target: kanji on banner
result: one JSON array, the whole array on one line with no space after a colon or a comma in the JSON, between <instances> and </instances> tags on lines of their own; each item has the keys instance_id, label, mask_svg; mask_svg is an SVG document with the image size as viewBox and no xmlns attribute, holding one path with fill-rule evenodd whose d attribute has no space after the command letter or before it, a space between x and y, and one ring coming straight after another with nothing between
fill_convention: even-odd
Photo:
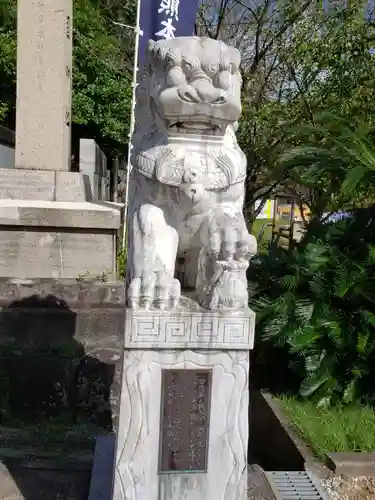
<instances>
[{"instance_id":1,"label":"kanji on banner","mask_svg":"<svg viewBox=\"0 0 375 500\"><path fill-rule=\"evenodd\" d=\"M174 38L180 36L189 36L194 34L194 28L198 4L198 0L140 0L140 27L141 33L139 43L139 55L138 53L139 67L143 64L145 57L147 45L150 39L155 40Z\"/></svg>"}]
</instances>

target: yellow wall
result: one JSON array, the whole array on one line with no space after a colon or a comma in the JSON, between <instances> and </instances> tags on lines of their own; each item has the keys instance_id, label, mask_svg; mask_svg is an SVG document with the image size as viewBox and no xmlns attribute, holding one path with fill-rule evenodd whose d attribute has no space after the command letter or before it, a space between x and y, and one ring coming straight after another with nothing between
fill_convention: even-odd
<instances>
[{"instance_id":1,"label":"yellow wall","mask_svg":"<svg viewBox=\"0 0 375 500\"><path fill-rule=\"evenodd\" d=\"M277 203L277 200L267 200L261 212L257 218L260 219L273 219L273 213L276 208L276 219L283 218L290 218L291 204L283 203ZM294 212L294 218L302 219L300 209L295 205ZM304 205L304 213L305 217L309 217L309 212L308 208Z\"/></svg>"}]
</instances>

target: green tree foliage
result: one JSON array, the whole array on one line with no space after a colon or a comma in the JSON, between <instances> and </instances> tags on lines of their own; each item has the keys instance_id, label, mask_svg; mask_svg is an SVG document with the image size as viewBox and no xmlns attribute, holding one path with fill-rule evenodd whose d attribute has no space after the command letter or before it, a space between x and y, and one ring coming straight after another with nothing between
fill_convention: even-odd
<instances>
[{"instance_id":1,"label":"green tree foliage","mask_svg":"<svg viewBox=\"0 0 375 500\"><path fill-rule=\"evenodd\" d=\"M135 0L128 0L123 2L106 0L74 0L74 30L73 95L72 105L73 123L73 138L78 139L78 136L87 136L95 139L107 153L122 152L127 142L130 117L132 71L134 43L134 33L130 30L114 25L113 21L134 25L135 11ZM16 51L16 0L0 0L0 122L12 128L15 124L15 99Z\"/></svg>"},{"instance_id":2,"label":"green tree foliage","mask_svg":"<svg viewBox=\"0 0 375 500\"><path fill-rule=\"evenodd\" d=\"M74 55L73 78L73 98L72 102L73 120L75 124L83 126L80 131L93 138L107 151L113 153L113 149L120 149L128 141L128 131L131 108L132 92L131 85L133 74L131 61L125 59L128 46L124 41L120 42L116 35L117 29L113 24L110 16L105 16L104 11L85 0L76 0L74 14ZM125 42L130 42L128 37Z\"/></svg>"},{"instance_id":3,"label":"green tree foliage","mask_svg":"<svg viewBox=\"0 0 375 500\"><path fill-rule=\"evenodd\" d=\"M255 200L264 201L276 186L283 185L312 207L320 194L286 177L285 172L277 169L280 152L290 146L289 127L313 122L314 115L318 112L327 111L371 124L375 115L374 30L373 17L364 15L367 0L330 1L328 10L326 3L312 0L283 0L276 2L272 0L203 0L197 22L197 32L223 40L239 48L242 54L243 93L243 114L238 135L240 143L248 158L248 168L246 210L250 224L256 213L253 209Z\"/></svg>"},{"instance_id":4,"label":"green tree foliage","mask_svg":"<svg viewBox=\"0 0 375 500\"><path fill-rule=\"evenodd\" d=\"M351 219L319 226L310 229L306 238L290 252L279 248L272 249L268 255L257 258L252 262L250 279L258 285L252 303L258 315L258 335L275 345L288 348L296 375L301 382L299 392L302 397L312 397L320 406L339 402L349 403L374 396L373 379L374 375L375 333L375 209L361 209Z\"/></svg>"},{"instance_id":5,"label":"green tree foliage","mask_svg":"<svg viewBox=\"0 0 375 500\"><path fill-rule=\"evenodd\" d=\"M366 186L369 196L368 208L353 209L349 218L336 222L322 219L321 214L315 214L307 227L305 238L288 250L271 246L268 253L253 260L249 276L253 292L251 305L257 312L257 332L263 348L270 345L286 349L292 369L300 383L299 392L301 396L313 398L319 406L337 402L348 403L359 400L373 403L375 392L373 388L375 344L375 206L372 201L375 188L375 149L369 133L362 127L351 127L341 119L328 115L318 119L318 124L301 131L306 143L295 147L283 156L285 164L290 171L303 170L306 184L319 182L319 175L325 180L327 194L333 193L333 185L336 190L334 201L342 200L351 207Z\"/></svg>"},{"instance_id":6,"label":"green tree foliage","mask_svg":"<svg viewBox=\"0 0 375 500\"><path fill-rule=\"evenodd\" d=\"M357 123L355 117L349 121L328 113L314 115L314 124L302 124L297 128L290 129L289 142L294 142L295 146L285 150L278 158L280 169L301 192L309 193L309 199L301 194L302 198L308 199L312 217L322 218L324 213L346 209L368 206L373 201L375 185L374 181L375 159L372 143L373 132L371 124Z\"/></svg>"}]
</instances>

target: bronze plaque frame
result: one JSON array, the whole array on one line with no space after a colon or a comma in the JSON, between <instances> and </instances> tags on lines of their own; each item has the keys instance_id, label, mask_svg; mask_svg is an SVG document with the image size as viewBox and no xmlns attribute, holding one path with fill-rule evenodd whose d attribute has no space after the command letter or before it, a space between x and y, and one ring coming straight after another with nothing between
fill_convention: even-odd
<instances>
[{"instance_id":1,"label":"bronze plaque frame","mask_svg":"<svg viewBox=\"0 0 375 500\"><path fill-rule=\"evenodd\" d=\"M208 460L209 427L211 403L212 370L176 369L162 369L162 376L160 429L159 448L159 473L202 473L207 472Z\"/></svg>"}]
</instances>

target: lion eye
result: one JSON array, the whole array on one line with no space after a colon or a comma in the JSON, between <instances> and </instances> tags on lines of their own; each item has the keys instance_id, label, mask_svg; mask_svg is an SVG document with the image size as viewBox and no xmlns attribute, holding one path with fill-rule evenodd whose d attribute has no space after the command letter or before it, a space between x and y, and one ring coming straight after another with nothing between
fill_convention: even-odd
<instances>
[{"instance_id":1,"label":"lion eye","mask_svg":"<svg viewBox=\"0 0 375 500\"><path fill-rule=\"evenodd\" d=\"M211 74L215 74L218 73L219 69L219 65L217 64L213 64L209 67L209 71Z\"/></svg>"},{"instance_id":2,"label":"lion eye","mask_svg":"<svg viewBox=\"0 0 375 500\"><path fill-rule=\"evenodd\" d=\"M193 69L192 65L188 62L184 62L182 66L182 67L184 71L184 72L189 73L193 70Z\"/></svg>"},{"instance_id":3,"label":"lion eye","mask_svg":"<svg viewBox=\"0 0 375 500\"><path fill-rule=\"evenodd\" d=\"M175 66L175 62L172 58L168 58L166 61L166 66L169 68L171 68Z\"/></svg>"}]
</instances>

